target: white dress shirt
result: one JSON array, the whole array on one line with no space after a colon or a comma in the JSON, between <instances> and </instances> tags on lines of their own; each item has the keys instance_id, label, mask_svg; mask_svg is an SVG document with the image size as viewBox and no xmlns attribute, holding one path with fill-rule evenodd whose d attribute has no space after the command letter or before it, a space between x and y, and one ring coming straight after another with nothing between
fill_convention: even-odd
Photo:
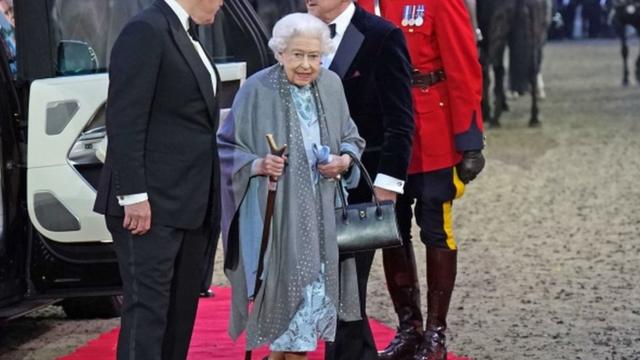
<instances>
[{"instance_id":1,"label":"white dress shirt","mask_svg":"<svg viewBox=\"0 0 640 360\"><path fill-rule=\"evenodd\" d=\"M349 25L350 24L356 9L356 8L352 1L343 12L330 23L336 25L336 34L332 40L334 47L334 51L322 57L322 66L328 69L334 58L337 50ZM404 181L382 173L378 173L374 182L374 186L401 194L403 194L404 185Z\"/></svg>"},{"instance_id":2,"label":"white dress shirt","mask_svg":"<svg viewBox=\"0 0 640 360\"><path fill-rule=\"evenodd\" d=\"M211 76L212 83L213 89L215 94L217 90L217 78L210 60L199 42L192 39L188 33L189 25L189 20L190 16L182 6L175 0L164 0L172 9L179 19L184 29L201 59Z\"/></svg>"},{"instance_id":3,"label":"white dress shirt","mask_svg":"<svg viewBox=\"0 0 640 360\"><path fill-rule=\"evenodd\" d=\"M345 32L351 21L356 9L354 4L351 2L348 6L338 17L334 19L331 23L336 25L336 31L335 36L331 39L334 46L333 52L325 55L322 59L322 65L324 68L328 68L333 60L336 52Z\"/></svg>"},{"instance_id":4,"label":"white dress shirt","mask_svg":"<svg viewBox=\"0 0 640 360\"><path fill-rule=\"evenodd\" d=\"M186 10L175 0L164 0L167 4L174 12L179 19L183 27L185 32L191 41L194 47L201 59L204 65L210 74L214 94L214 96L217 90L217 78L210 60L199 42L192 39L188 33L189 23L189 19L190 17ZM118 201L120 206L130 205L148 200L148 193L139 193L135 194L118 196Z\"/></svg>"}]
</instances>

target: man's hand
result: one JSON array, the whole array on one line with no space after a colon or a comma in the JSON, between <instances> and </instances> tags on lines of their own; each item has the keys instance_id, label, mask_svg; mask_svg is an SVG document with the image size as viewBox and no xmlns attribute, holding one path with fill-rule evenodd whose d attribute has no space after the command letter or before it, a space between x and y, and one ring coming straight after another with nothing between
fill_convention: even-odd
<instances>
[{"instance_id":1,"label":"man's hand","mask_svg":"<svg viewBox=\"0 0 640 360\"><path fill-rule=\"evenodd\" d=\"M468 151L464 152L462 159L456 166L458 176L462 182L466 184L475 179L479 173L483 170L485 163L485 159L480 150L476 150L472 151Z\"/></svg>"},{"instance_id":2,"label":"man's hand","mask_svg":"<svg viewBox=\"0 0 640 360\"><path fill-rule=\"evenodd\" d=\"M131 231L133 235L144 235L151 228L151 211L149 201L148 200L137 203L123 206L125 215L123 223L124 228Z\"/></svg>"},{"instance_id":3,"label":"man's hand","mask_svg":"<svg viewBox=\"0 0 640 360\"><path fill-rule=\"evenodd\" d=\"M397 199L397 193L389 190L374 186L374 192L379 201L391 200L395 203Z\"/></svg>"},{"instance_id":4,"label":"man's hand","mask_svg":"<svg viewBox=\"0 0 640 360\"><path fill-rule=\"evenodd\" d=\"M346 154L339 156L331 156L331 161L325 164L318 165L318 169L321 175L322 175L326 178L336 178L340 175L348 170L352 160L350 156Z\"/></svg>"}]
</instances>

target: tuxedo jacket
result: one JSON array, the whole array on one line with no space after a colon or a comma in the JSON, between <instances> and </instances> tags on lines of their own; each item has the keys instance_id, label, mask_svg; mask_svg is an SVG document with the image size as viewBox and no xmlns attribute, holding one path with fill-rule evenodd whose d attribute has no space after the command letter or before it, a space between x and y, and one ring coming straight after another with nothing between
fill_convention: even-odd
<instances>
[{"instance_id":1,"label":"tuxedo jacket","mask_svg":"<svg viewBox=\"0 0 640 360\"><path fill-rule=\"evenodd\" d=\"M356 4L356 10L352 19L343 36L329 69L337 73L342 80L351 115L358 128L360 134L367 142L362 161L373 178L379 172L401 180L406 179L411 152L412 139L414 128L410 82L411 70L407 46L401 30L389 22L365 11ZM370 197L365 189L366 184L362 183L355 193Z\"/></svg>"},{"instance_id":2,"label":"tuxedo jacket","mask_svg":"<svg viewBox=\"0 0 640 360\"><path fill-rule=\"evenodd\" d=\"M206 215L210 213L212 224L218 224L219 182L219 171L215 132L218 126L219 111L210 75L175 13L163 0L159 0L132 19L124 28L114 45L111 57L109 76L110 80L106 118L108 141L107 154L99 185L94 210L105 215L123 216L123 209L118 203L117 196L147 192L151 208L152 223L183 229L195 229L202 225Z\"/></svg>"}]
</instances>

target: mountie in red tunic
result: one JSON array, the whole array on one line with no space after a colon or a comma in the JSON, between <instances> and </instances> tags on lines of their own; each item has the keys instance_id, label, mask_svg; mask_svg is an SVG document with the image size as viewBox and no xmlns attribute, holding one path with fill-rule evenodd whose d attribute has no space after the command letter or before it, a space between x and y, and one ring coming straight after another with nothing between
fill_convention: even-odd
<instances>
[{"instance_id":1,"label":"mountie in red tunic","mask_svg":"<svg viewBox=\"0 0 640 360\"><path fill-rule=\"evenodd\" d=\"M469 16L463 0L379 0L381 15L402 29L406 38L414 71L413 98L416 129L408 174L422 173L454 166L461 160L462 152L469 150L481 150L483 146L483 125L481 112L482 76L474 34ZM358 4L373 13L376 0L358 0Z\"/></svg>"}]
</instances>

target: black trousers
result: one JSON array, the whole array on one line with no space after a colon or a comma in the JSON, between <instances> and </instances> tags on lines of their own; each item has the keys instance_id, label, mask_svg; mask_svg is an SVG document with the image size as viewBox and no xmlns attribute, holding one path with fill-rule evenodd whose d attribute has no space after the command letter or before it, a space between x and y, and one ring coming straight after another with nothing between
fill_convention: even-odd
<instances>
[{"instance_id":1,"label":"black trousers","mask_svg":"<svg viewBox=\"0 0 640 360\"><path fill-rule=\"evenodd\" d=\"M358 281L358 290L360 299L361 315L363 320L350 322L338 321L337 325L335 342L326 344L325 357L326 360L367 360L378 359L377 351L374 339L371 331L366 313L366 304L367 284L369 275L375 252L367 252L355 255Z\"/></svg>"},{"instance_id":2,"label":"black trousers","mask_svg":"<svg viewBox=\"0 0 640 360\"><path fill-rule=\"evenodd\" d=\"M220 232L220 226L214 226L211 232L211 240L209 242L205 251L203 270L203 278L201 282L200 289L200 293L203 294L207 292L210 288L212 283L214 267L215 258L217 246L219 240Z\"/></svg>"},{"instance_id":3,"label":"black trousers","mask_svg":"<svg viewBox=\"0 0 640 360\"><path fill-rule=\"evenodd\" d=\"M179 360L186 359L196 314L200 286L203 276L204 258L207 246L211 239L211 225L207 224L195 230L185 230L154 224L145 235L137 236L122 227L123 218L119 217L106 216L107 226L113 237L123 284L124 300L117 350L117 360Z\"/></svg>"},{"instance_id":4,"label":"black trousers","mask_svg":"<svg viewBox=\"0 0 640 360\"><path fill-rule=\"evenodd\" d=\"M453 200L460 198L464 194L465 186L456 174L455 168L451 167L424 173L409 175L405 187L405 193L399 197L396 206L399 227L403 240L404 247L412 247L411 238L411 221L414 214L420 229L420 238L425 245L449 249L453 250L457 248L453 235L452 212ZM413 212L411 207L415 202L415 207Z\"/></svg>"}]
</instances>

